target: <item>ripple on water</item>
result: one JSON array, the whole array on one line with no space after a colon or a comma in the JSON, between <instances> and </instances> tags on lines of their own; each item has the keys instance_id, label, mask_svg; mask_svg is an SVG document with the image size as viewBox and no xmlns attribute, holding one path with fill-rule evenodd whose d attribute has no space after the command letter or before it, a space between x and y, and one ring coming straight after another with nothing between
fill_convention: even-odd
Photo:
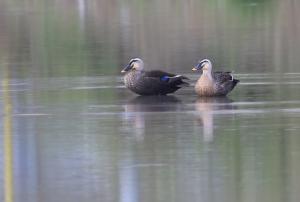
<instances>
[{"instance_id":1,"label":"ripple on water","mask_svg":"<svg viewBox=\"0 0 300 202\"><path fill-rule=\"evenodd\" d=\"M61 77L39 78L17 79L10 79L10 91L23 91L35 89L36 90L56 90L62 89L77 90L100 89L125 88L122 79L123 75L117 75L113 76L107 76L85 77ZM238 85L274 85L278 84L283 85L299 85L300 73L288 73L282 74L262 73L260 74L233 74L242 82ZM190 83L194 84L199 77L199 74L192 74L190 73L186 74L182 73L191 79Z\"/></svg>"}]
</instances>

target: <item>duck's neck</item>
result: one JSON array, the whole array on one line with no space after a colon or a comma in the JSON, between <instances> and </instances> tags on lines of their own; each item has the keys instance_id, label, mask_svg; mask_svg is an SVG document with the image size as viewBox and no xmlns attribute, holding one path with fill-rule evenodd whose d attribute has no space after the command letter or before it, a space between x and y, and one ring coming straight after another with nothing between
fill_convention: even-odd
<instances>
[{"instance_id":1,"label":"duck's neck","mask_svg":"<svg viewBox=\"0 0 300 202\"><path fill-rule=\"evenodd\" d=\"M210 79L211 81L212 79L212 77L211 70L203 70L203 76Z\"/></svg>"},{"instance_id":2,"label":"duck's neck","mask_svg":"<svg viewBox=\"0 0 300 202\"><path fill-rule=\"evenodd\" d=\"M142 75L143 71L142 70L132 69L134 70L130 71L130 74L133 75L133 76L137 81L143 74Z\"/></svg>"}]
</instances>

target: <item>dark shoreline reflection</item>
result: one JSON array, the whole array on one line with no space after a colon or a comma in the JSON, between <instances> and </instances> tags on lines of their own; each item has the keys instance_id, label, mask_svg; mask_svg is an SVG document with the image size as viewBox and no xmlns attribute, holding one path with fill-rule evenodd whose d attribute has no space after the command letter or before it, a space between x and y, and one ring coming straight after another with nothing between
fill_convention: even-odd
<instances>
[{"instance_id":1,"label":"dark shoreline reflection","mask_svg":"<svg viewBox=\"0 0 300 202\"><path fill-rule=\"evenodd\" d=\"M123 122L124 131L127 131L127 134L133 135L136 139L143 139L147 122L151 125L151 116L146 117L147 113L156 113L158 117L160 112L171 112L180 110L182 106L181 101L177 97L173 96L138 96L133 99L129 100L123 107L125 112L122 118Z\"/></svg>"},{"instance_id":2,"label":"dark shoreline reflection","mask_svg":"<svg viewBox=\"0 0 300 202\"><path fill-rule=\"evenodd\" d=\"M233 102L234 101L227 97L200 97L196 100L195 105L195 109L197 112L197 121L199 125L203 126L203 140L206 142L212 142L214 138L214 116L215 116L214 112L220 110L232 110L236 108L236 107L232 105Z\"/></svg>"},{"instance_id":3,"label":"dark shoreline reflection","mask_svg":"<svg viewBox=\"0 0 300 202\"><path fill-rule=\"evenodd\" d=\"M133 99L129 100L125 106L125 112L152 112L171 111L178 110L179 106L178 104L181 104L181 100L174 96L138 96Z\"/></svg>"}]
</instances>

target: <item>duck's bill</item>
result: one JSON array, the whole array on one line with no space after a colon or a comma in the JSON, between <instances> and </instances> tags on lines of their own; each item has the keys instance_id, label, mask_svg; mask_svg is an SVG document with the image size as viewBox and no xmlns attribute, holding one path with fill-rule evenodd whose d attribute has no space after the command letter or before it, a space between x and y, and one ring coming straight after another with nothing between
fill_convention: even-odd
<instances>
[{"instance_id":1,"label":"duck's bill","mask_svg":"<svg viewBox=\"0 0 300 202\"><path fill-rule=\"evenodd\" d=\"M129 63L121 72L122 73L124 73L128 71L128 69L129 71L131 67Z\"/></svg>"},{"instance_id":2,"label":"duck's bill","mask_svg":"<svg viewBox=\"0 0 300 202\"><path fill-rule=\"evenodd\" d=\"M199 64L195 65L197 66L194 66L192 70L194 71L201 70L203 66L202 65L200 62Z\"/></svg>"}]
</instances>

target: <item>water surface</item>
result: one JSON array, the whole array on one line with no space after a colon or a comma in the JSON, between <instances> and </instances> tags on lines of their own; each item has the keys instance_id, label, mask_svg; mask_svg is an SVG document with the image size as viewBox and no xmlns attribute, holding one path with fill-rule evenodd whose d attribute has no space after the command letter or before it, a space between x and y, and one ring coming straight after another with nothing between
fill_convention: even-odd
<instances>
[{"instance_id":1,"label":"water surface","mask_svg":"<svg viewBox=\"0 0 300 202\"><path fill-rule=\"evenodd\" d=\"M56 201L118 201L122 202L153 201L197 201L210 202L219 201L238 202L245 201L296 202L300 200L300 180L298 172L300 168L300 119L299 22L299 4L294 1L244 1L240 0L212 1L109 1L56 1L22 2L1 0L0 5L0 127L0 188L0 201L11 202ZM193 87L181 89L175 95L142 97L134 94L125 89L120 71L131 57L140 57L144 59L148 69L158 68L183 74L191 78L192 86L200 75L191 73L191 67L201 58L207 57L212 59L217 70L232 70L240 82L236 88L227 98L198 98L193 91Z\"/></svg>"}]
</instances>

